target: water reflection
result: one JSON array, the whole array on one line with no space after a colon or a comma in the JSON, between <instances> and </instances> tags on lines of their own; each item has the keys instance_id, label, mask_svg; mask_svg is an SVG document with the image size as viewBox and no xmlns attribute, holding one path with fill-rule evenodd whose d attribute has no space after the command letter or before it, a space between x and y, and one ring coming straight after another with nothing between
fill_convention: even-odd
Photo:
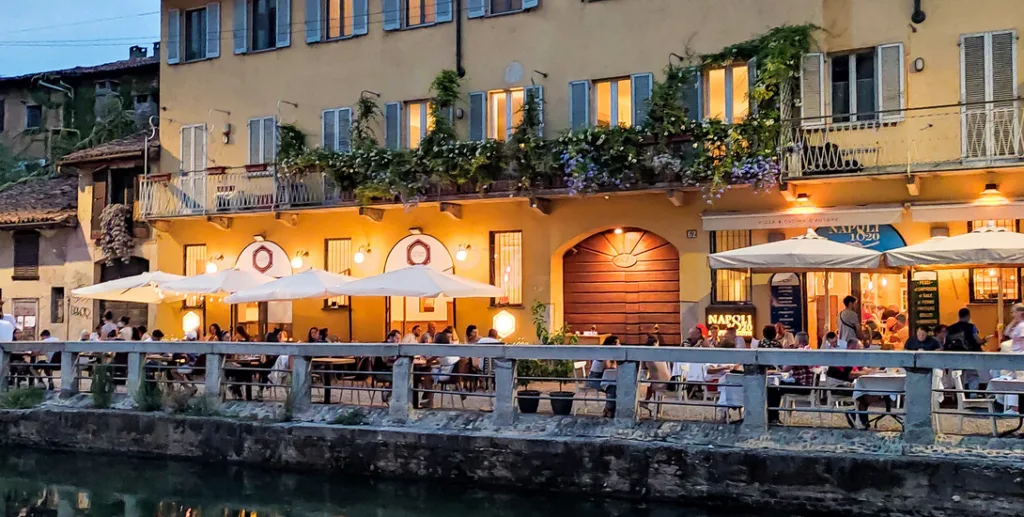
<instances>
[{"instance_id":1,"label":"water reflection","mask_svg":"<svg viewBox=\"0 0 1024 517\"><path fill-rule=\"evenodd\" d=\"M45 453L32 451L0 451L0 493L3 499L0 517L415 517L505 517L544 516L629 517L708 516L712 514L672 506L646 505L626 501L585 499L561 494L547 495L513 494L439 484L384 482L300 473L283 473L231 466L120 458L94 455Z\"/></svg>"}]
</instances>

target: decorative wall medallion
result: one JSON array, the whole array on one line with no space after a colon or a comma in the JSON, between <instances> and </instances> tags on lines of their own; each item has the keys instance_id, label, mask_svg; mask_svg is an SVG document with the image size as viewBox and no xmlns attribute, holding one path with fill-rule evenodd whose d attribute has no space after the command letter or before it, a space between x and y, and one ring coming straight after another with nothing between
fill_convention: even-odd
<instances>
[{"instance_id":1,"label":"decorative wall medallion","mask_svg":"<svg viewBox=\"0 0 1024 517\"><path fill-rule=\"evenodd\" d=\"M430 246L421 240L417 239L408 246L407 251L407 263L410 265L429 265L431 258Z\"/></svg>"},{"instance_id":2,"label":"decorative wall medallion","mask_svg":"<svg viewBox=\"0 0 1024 517\"><path fill-rule=\"evenodd\" d=\"M634 255L627 253L622 253L612 258L612 262L615 266L623 269L632 267L637 264L638 260Z\"/></svg>"},{"instance_id":3,"label":"decorative wall medallion","mask_svg":"<svg viewBox=\"0 0 1024 517\"><path fill-rule=\"evenodd\" d=\"M253 268L262 274L264 274L274 266L273 253L268 247L261 245L252 252L252 260Z\"/></svg>"}]
</instances>

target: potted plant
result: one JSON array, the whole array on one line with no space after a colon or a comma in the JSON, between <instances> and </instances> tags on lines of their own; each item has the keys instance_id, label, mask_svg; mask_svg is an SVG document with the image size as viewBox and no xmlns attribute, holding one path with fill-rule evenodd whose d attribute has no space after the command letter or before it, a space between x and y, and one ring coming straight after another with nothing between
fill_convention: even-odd
<instances>
[{"instance_id":1,"label":"potted plant","mask_svg":"<svg viewBox=\"0 0 1024 517\"><path fill-rule=\"evenodd\" d=\"M563 391L564 381L560 379L568 380L572 378L574 366L573 361L567 360L556 360L551 362L549 369L548 376L559 378L559 390L550 392L549 394L552 411L555 415L571 415L574 402L573 398L576 392L571 391Z\"/></svg>"},{"instance_id":2,"label":"potted plant","mask_svg":"<svg viewBox=\"0 0 1024 517\"><path fill-rule=\"evenodd\" d=\"M518 392L517 402L521 413L526 413L533 414L537 412L541 391L529 389L530 378L543 376L544 370L544 366L539 360L531 359L526 359L517 361L516 373L517 375L517 383L521 389Z\"/></svg>"}]
</instances>

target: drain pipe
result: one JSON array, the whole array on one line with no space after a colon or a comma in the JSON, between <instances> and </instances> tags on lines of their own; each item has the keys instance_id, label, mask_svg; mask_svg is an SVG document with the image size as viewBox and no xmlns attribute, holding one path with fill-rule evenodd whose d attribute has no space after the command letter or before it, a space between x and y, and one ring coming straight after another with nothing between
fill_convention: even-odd
<instances>
[{"instance_id":1,"label":"drain pipe","mask_svg":"<svg viewBox=\"0 0 1024 517\"><path fill-rule=\"evenodd\" d=\"M462 78L466 76L466 71L463 65L463 30L462 7L462 0L455 0L455 4L454 15L456 27L456 70L459 77Z\"/></svg>"}]
</instances>

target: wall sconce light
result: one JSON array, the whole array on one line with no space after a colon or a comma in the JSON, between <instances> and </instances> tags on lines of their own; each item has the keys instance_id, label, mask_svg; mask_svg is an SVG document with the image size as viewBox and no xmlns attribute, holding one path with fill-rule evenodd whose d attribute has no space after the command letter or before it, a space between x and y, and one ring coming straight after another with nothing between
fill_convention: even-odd
<instances>
[{"instance_id":1,"label":"wall sconce light","mask_svg":"<svg viewBox=\"0 0 1024 517\"><path fill-rule=\"evenodd\" d=\"M810 196L808 194L804 193L799 193L796 198L796 202L799 204L804 205L808 204L810 200Z\"/></svg>"},{"instance_id":2,"label":"wall sconce light","mask_svg":"<svg viewBox=\"0 0 1024 517\"><path fill-rule=\"evenodd\" d=\"M492 320L492 326L497 331L498 335L501 339L505 339L515 333L517 325L516 317L505 309L495 314Z\"/></svg>"},{"instance_id":3,"label":"wall sconce light","mask_svg":"<svg viewBox=\"0 0 1024 517\"><path fill-rule=\"evenodd\" d=\"M983 196L995 196L1000 195L999 187L998 184L992 183L986 183L984 190L980 194Z\"/></svg>"},{"instance_id":4,"label":"wall sconce light","mask_svg":"<svg viewBox=\"0 0 1024 517\"><path fill-rule=\"evenodd\" d=\"M919 57L913 60L913 68L915 72L922 72L925 68L925 61L923 57Z\"/></svg>"},{"instance_id":5,"label":"wall sconce light","mask_svg":"<svg viewBox=\"0 0 1024 517\"><path fill-rule=\"evenodd\" d=\"M304 263L304 258L308 258L309 254L308 252L303 250L299 250L291 261L291 265L293 269L301 269Z\"/></svg>"},{"instance_id":6,"label":"wall sconce light","mask_svg":"<svg viewBox=\"0 0 1024 517\"><path fill-rule=\"evenodd\" d=\"M467 244L458 245L458 249L455 256L456 260L461 262L466 260L468 256L468 252L471 250L471 246Z\"/></svg>"},{"instance_id":7,"label":"wall sconce light","mask_svg":"<svg viewBox=\"0 0 1024 517\"><path fill-rule=\"evenodd\" d=\"M222 261L224 258L223 254L218 254L207 261L205 268L205 272L208 274L213 274L217 272L219 268L218 267L217 262Z\"/></svg>"},{"instance_id":8,"label":"wall sconce light","mask_svg":"<svg viewBox=\"0 0 1024 517\"><path fill-rule=\"evenodd\" d=\"M257 242L264 242L265 240L265 235L261 233L257 234L253 234L253 240Z\"/></svg>"},{"instance_id":9,"label":"wall sconce light","mask_svg":"<svg viewBox=\"0 0 1024 517\"><path fill-rule=\"evenodd\" d=\"M194 311L189 311L182 317L182 329L184 333L196 331L199 329L202 323L199 314Z\"/></svg>"},{"instance_id":10,"label":"wall sconce light","mask_svg":"<svg viewBox=\"0 0 1024 517\"><path fill-rule=\"evenodd\" d=\"M621 227L618 227L614 229L613 233L616 235L621 235L625 232L624 231Z\"/></svg>"},{"instance_id":11,"label":"wall sconce light","mask_svg":"<svg viewBox=\"0 0 1024 517\"><path fill-rule=\"evenodd\" d=\"M366 256L372 253L372 252L368 245L366 246L360 246L357 251L354 255L353 259L356 264L361 264L365 262Z\"/></svg>"}]
</instances>

